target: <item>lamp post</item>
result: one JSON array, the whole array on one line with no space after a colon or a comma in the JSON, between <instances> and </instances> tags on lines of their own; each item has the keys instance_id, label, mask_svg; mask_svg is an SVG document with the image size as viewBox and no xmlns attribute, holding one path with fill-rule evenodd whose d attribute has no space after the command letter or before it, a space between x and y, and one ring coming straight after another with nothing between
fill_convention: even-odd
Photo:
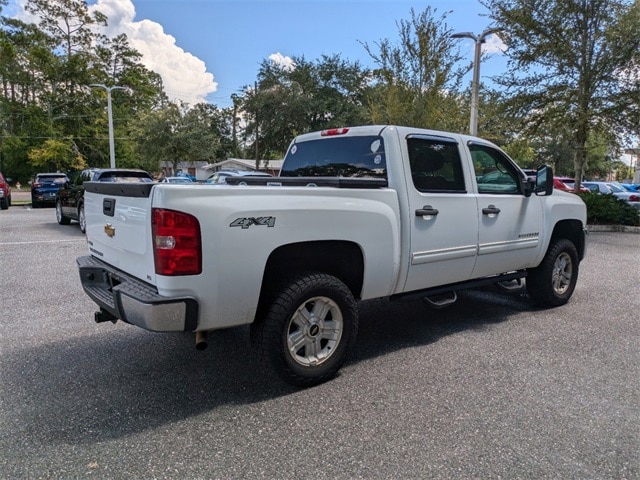
<instances>
[{"instance_id":1,"label":"lamp post","mask_svg":"<svg viewBox=\"0 0 640 480\"><path fill-rule=\"evenodd\" d=\"M108 87L103 84L91 84L90 87L97 87L105 89L107 93L107 102L108 122L109 138L110 160L110 168L115 168L115 149L114 142L113 123L112 112L111 91L115 89L126 90L125 87L116 86Z\"/></svg>"},{"instance_id":2,"label":"lamp post","mask_svg":"<svg viewBox=\"0 0 640 480\"><path fill-rule=\"evenodd\" d=\"M477 36L470 32L464 32L456 33L451 36L453 38L471 38L475 43L475 52L473 66L473 75L472 88L471 107L469 133L474 136L477 135L478 111L479 82L480 72L481 46L485 41L486 37L502 30L499 28L489 28Z\"/></svg>"}]
</instances>

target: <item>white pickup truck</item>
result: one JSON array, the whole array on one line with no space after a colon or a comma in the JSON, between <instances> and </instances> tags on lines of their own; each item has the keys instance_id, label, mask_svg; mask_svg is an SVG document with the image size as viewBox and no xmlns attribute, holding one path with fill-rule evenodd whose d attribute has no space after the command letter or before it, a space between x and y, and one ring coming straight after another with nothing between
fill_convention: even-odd
<instances>
[{"instance_id":1,"label":"white pickup truck","mask_svg":"<svg viewBox=\"0 0 640 480\"><path fill-rule=\"evenodd\" d=\"M553 190L551 168L542 166L531 179L496 145L478 138L452 133L393 126L366 126L328 130L299 136L290 145L279 177L230 179L225 186L166 184L127 184L86 182L85 204L88 255L77 259L83 289L100 306L94 317L97 322L121 320L154 332L195 331L196 347L206 346L206 332L251 323L251 338L263 360L287 382L301 386L314 385L335 376L353 346L358 328L357 300L387 297L392 299L421 298L438 307L454 302L457 290L491 284L525 287L536 305L551 307L565 304L572 295L586 248L586 207L577 195Z\"/></svg>"}]
</instances>

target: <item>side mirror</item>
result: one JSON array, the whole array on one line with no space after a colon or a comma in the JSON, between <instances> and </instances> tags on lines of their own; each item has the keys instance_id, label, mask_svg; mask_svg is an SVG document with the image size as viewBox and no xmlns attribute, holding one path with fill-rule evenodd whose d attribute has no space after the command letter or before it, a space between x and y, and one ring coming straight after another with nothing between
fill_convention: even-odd
<instances>
[{"instance_id":1,"label":"side mirror","mask_svg":"<svg viewBox=\"0 0 640 480\"><path fill-rule=\"evenodd\" d=\"M553 172L552 167L546 166L541 166L536 170L535 186L534 190L537 195L551 195L553 191Z\"/></svg>"}]
</instances>

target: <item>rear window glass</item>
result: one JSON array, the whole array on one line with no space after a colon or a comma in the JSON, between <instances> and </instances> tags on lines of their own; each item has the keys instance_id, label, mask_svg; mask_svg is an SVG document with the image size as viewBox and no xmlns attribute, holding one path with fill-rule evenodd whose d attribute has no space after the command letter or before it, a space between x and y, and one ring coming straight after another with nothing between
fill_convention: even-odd
<instances>
[{"instance_id":1,"label":"rear window glass","mask_svg":"<svg viewBox=\"0 0 640 480\"><path fill-rule=\"evenodd\" d=\"M287 177L319 176L340 177L387 178L386 158L383 139L379 136L352 136L350 137L334 137L295 143L290 148L286 156L280 176Z\"/></svg>"},{"instance_id":2,"label":"rear window glass","mask_svg":"<svg viewBox=\"0 0 640 480\"><path fill-rule=\"evenodd\" d=\"M51 183L64 184L67 179L67 177L63 175L62 176L56 175L40 175L36 177L36 182L43 183Z\"/></svg>"},{"instance_id":3,"label":"rear window glass","mask_svg":"<svg viewBox=\"0 0 640 480\"><path fill-rule=\"evenodd\" d=\"M138 183L153 182L152 178L149 177L147 173L141 172L104 172L97 181L102 182L107 182L130 183Z\"/></svg>"}]
</instances>

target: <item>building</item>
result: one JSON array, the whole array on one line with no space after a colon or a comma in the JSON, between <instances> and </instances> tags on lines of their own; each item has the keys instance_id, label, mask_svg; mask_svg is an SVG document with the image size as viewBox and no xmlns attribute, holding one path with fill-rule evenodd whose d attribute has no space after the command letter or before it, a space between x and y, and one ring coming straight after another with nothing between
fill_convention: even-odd
<instances>
[{"instance_id":1,"label":"building","mask_svg":"<svg viewBox=\"0 0 640 480\"><path fill-rule=\"evenodd\" d=\"M226 160L207 165L201 168L207 171L209 175L217 171L226 170L255 171L255 160L249 159L241 159L231 158ZM260 160L260 168L257 170L266 172L276 176L278 175L283 164L283 160Z\"/></svg>"},{"instance_id":2,"label":"building","mask_svg":"<svg viewBox=\"0 0 640 480\"><path fill-rule=\"evenodd\" d=\"M179 162L176 169L173 168L173 162L165 161L160 164L162 171L162 175L166 177L172 176L189 175L193 176L199 181L203 181L207 179L211 172L205 169L209 165L207 161L185 162Z\"/></svg>"}]
</instances>

